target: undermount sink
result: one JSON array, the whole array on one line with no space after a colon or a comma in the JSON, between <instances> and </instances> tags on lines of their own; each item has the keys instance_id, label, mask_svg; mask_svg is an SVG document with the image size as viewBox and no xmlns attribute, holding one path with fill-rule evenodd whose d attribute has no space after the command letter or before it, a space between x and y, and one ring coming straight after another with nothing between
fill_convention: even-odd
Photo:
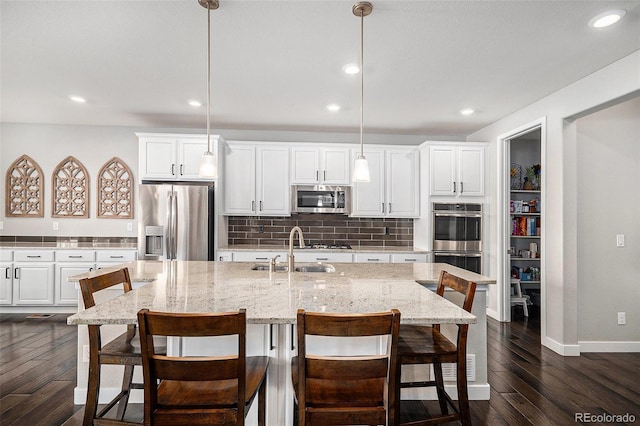
<instances>
[{"instance_id":1,"label":"undermount sink","mask_svg":"<svg viewBox=\"0 0 640 426\"><path fill-rule=\"evenodd\" d=\"M267 271L271 268L269 268L269 264L254 264L251 268L251 270L262 271ZM288 266L286 265L276 265L275 270L277 272L284 272L288 271Z\"/></svg>"},{"instance_id":2,"label":"undermount sink","mask_svg":"<svg viewBox=\"0 0 640 426\"><path fill-rule=\"evenodd\" d=\"M295 266L294 271L297 272L315 272L328 273L335 272L335 268L333 265L325 264L314 264L312 265L303 265Z\"/></svg>"},{"instance_id":3,"label":"undermount sink","mask_svg":"<svg viewBox=\"0 0 640 426\"><path fill-rule=\"evenodd\" d=\"M294 267L294 272L322 273L328 273L335 272L335 266L328 264L302 264ZM250 269L257 271L269 271L269 264L253 264ZM275 272L288 272L288 266L286 265L276 265Z\"/></svg>"}]
</instances>

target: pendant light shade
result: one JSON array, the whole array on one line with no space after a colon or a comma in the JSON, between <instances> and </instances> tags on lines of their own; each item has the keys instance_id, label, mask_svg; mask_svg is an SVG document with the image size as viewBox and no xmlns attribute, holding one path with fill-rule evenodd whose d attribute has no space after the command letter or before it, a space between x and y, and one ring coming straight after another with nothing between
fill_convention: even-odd
<instances>
[{"instance_id":1,"label":"pendant light shade","mask_svg":"<svg viewBox=\"0 0 640 426\"><path fill-rule=\"evenodd\" d=\"M217 160L211 144L210 129L210 109L211 105L210 96L211 92L210 61L211 52L210 43L210 11L218 8L219 4L218 0L198 0L200 5L201 5L207 9L207 150L202 157L199 170L199 176L203 178L217 179L218 175Z\"/></svg>"},{"instance_id":2,"label":"pendant light shade","mask_svg":"<svg viewBox=\"0 0 640 426\"><path fill-rule=\"evenodd\" d=\"M369 15L372 11L372 5L368 2L359 2L353 6L352 11L355 16L360 17L360 75L361 79L360 84L361 93L360 100L360 152L355 161L352 178L352 182L370 182L370 175L368 163L364 155L363 148L363 130L364 108L363 104L364 92L364 75L363 52L363 28L364 16Z\"/></svg>"}]
</instances>

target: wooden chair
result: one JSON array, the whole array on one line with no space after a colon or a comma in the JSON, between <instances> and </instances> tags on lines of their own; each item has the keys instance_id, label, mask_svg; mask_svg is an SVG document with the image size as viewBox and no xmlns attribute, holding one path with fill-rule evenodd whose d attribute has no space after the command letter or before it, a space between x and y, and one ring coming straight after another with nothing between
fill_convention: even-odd
<instances>
[{"instance_id":1,"label":"wooden chair","mask_svg":"<svg viewBox=\"0 0 640 426\"><path fill-rule=\"evenodd\" d=\"M404 325L400 327L398 350L398 362L400 366L397 370L397 401L400 402L400 388L410 388L435 386L442 415L423 420L416 420L402 424L419 425L428 425L444 423L459 420L464 425L471 425L467 386L466 363L466 352L468 328L468 324L458 324L456 344L449 340L442 332L440 324L432 326ZM450 289L458 293L454 299L461 300L461 307L466 311L471 312L476 286L475 282L465 280L442 270L440 275L437 290L437 295L444 296L445 289ZM432 364L436 380L416 382L401 382L402 366L412 364ZM456 363L458 402L458 407L445 390L442 369L442 363ZM400 409L396 413L396 425L400 424ZM450 404L454 412L450 414L448 408Z\"/></svg>"},{"instance_id":2,"label":"wooden chair","mask_svg":"<svg viewBox=\"0 0 640 426\"><path fill-rule=\"evenodd\" d=\"M102 344L101 325L88 325L89 343L89 368L87 394L84 416L83 425L118 424L133 424L135 423L123 421L131 389L143 389L143 383L133 383L134 366L142 364L142 359L136 325L127 325L127 331L106 344ZM95 306L94 294L99 291L122 284L125 293L132 290L129 273L127 267L116 271L89 278L81 279L79 283L84 303L85 309ZM102 365L124 365L124 372L121 390L101 411L97 413ZM116 419L106 418L105 415L118 404ZM158 350L166 351L166 347Z\"/></svg>"},{"instance_id":3,"label":"wooden chair","mask_svg":"<svg viewBox=\"0 0 640 426\"><path fill-rule=\"evenodd\" d=\"M211 314L179 314L155 312L144 309L137 313L141 336L145 391L144 404L145 425L244 425L246 415L254 398L258 393L258 425L265 426L266 386L265 382L268 363L268 356L246 357L246 313L243 308L239 312ZM238 336L237 354L226 356L187 356L177 357L157 354L152 340L154 335L169 336Z\"/></svg>"},{"instance_id":4,"label":"wooden chair","mask_svg":"<svg viewBox=\"0 0 640 426\"><path fill-rule=\"evenodd\" d=\"M297 314L298 355L292 359L292 380L298 406L297 410L299 425L303 426L318 425L391 425L394 418L395 398L394 384L400 315L398 310L380 313L343 315L337 314L304 312L301 308ZM387 350L385 354L364 356L320 356L307 353L306 335L318 336L348 337L363 336L387 336Z\"/></svg>"}]
</instances>

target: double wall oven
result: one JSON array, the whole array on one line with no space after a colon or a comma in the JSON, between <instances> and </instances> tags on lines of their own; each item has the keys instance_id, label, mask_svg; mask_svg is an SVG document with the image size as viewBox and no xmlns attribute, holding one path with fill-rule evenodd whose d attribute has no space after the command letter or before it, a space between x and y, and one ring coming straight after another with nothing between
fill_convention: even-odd
<instances>
[{"instance_id":1,"label":"double wall oven","mask_svg":"<svg viewBox=\"0 0 640 426\"><path fill-rule=\"evenodd\" d=\"M468 203L433 203L432 207L433 213L433 244L434 262L448 263L478 273L482 273L482 204Z\"/></svg>"}]
</instances>

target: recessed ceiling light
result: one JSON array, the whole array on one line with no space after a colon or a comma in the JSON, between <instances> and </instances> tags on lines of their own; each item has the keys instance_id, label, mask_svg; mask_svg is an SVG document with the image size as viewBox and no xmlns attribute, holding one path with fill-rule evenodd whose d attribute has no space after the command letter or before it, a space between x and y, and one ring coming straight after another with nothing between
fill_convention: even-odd
<instances>
[{"instance_id":1,"label":"recessed ceiling light","mask_svg":"<svg viewBox=\"0 0 640 426\"><path fill-rule=\"evenodd\" d=\"M601 28L609 26L617 22L626 14L626 10L610 10L594 16L589 22L588 25L595 28Z\"/></svg>"},{"instance_id":2,"label":"recessed ceiling light","mask_svg":"<svg viewBox=\"0 0 640 426\"><path fill-rule=\"evenodd\" d=\"M460 110L460 114L465 115L470 115L474 113L475 112L474 109L470 108L465 108Z\"/></svg>"},{"instance_id":3,"label":"recessed ceiling light","mask_svg":"<svg viewBox=\"0 0 640 426\"><path fill-rule=\"evenodd\" d=\"M189 100L188 102L190 106L195 107L200 107L202 105L200 101L196 100Z\"/></svg>"},{"instance_id":4,"label":"recessed ceiling light","mask_svg":"<svg viewBox=\"0 0 640 426\"><path fill-rule=\"evenodd\" d=\"M337 104L328 104L325 108L329 111L335 112L340 110L341 108L341 106Z\"/></svg>"},{"instance_id":5,"label":"recessed ceiling light","mask_svg":"<svg viewBox=\"0 0 640 426\"><path fill-rule=\"evenodd\" d=\"M360 69L358 65L356 64L345 64L347 65L343 66L343 71L348 74L352 75L357 74L360 72Z\"/></svg>"},{"instance_id":6,"label":"recessed ceiling light","mask_svg":"<svg viewBox=\"0 0 640 426\"><path fill-rule=\"evenodd\" d=\"M86 99L82 97L73 95L72 95L68 98L75 102L80 103L85 103L86 101Z\"/></svg>"}]
</instances>

